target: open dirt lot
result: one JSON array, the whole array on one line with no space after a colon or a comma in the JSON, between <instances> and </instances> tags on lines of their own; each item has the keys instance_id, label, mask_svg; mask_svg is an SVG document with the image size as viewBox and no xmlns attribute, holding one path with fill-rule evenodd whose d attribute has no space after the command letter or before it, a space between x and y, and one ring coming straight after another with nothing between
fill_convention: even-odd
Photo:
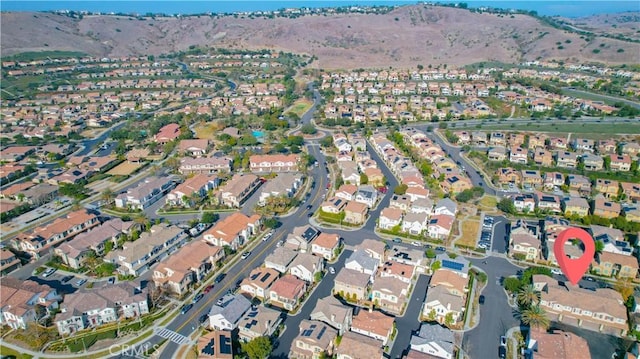
<instances>
[{"instance_id":1,"label":"open dirt lot","mask_svg":"<svg viewBox=\"0 0 640 359\"><path fill-rule=\"evenodd\" d=\"M126 176L131 174L136 170L142 166L143 164L139 163L135 163L123 162L114 168L107 172L107 173L111 175L115 175Z\"/></svg>"}]
</instances>

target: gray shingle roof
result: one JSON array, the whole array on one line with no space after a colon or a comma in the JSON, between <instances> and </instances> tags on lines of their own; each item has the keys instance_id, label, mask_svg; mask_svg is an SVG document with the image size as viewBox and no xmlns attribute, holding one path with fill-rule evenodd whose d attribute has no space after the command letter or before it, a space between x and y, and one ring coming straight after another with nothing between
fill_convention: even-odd
<instances>
[{"instance_id":1,"label":"gray shingle roof","mask_svg":"<svg viewBox=\"0 0 640 359\"><path fill-rule=\"evenodd\" d=\"M452 331L437 324L429 324L423 323L420 328L418 335L413 335L411 338L411 345L422 345L430 343L436 344L448 352L453 353L455 339Z\"/></svg>"},{"instance_id":2,"label":"gray shingle roof","mask_svg":"<svg viewBox=\"0 0 640 359\"><path fill-rule=\"evenodd\" d=\"M378 267L379 261L371 257L363 250L357 250L346 260L345 264L356 261L360 266L374 272L377 267Z\"/></svg>"},{"instance_id":3,"label":"gray shingle roof","mask_svg":"<svg viewBox=\"0 0 640 359\"><path fill-rule=\"evenodd\" d=\"M251 302L247 298L240 294L237 294L233 300L229 302L223 307L217 305L213 305L209 313L209 317L210 316L221 314L228 322L233 323L237 323L244 314L251 306Z\"/></svg>"}]
</instances>

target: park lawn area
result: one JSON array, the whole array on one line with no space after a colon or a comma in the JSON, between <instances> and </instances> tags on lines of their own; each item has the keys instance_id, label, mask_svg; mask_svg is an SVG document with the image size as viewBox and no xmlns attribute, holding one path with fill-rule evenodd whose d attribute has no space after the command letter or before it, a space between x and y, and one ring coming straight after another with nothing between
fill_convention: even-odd
<instances>
[{"instance_id":1,"label":"park lawn area","mask_svg":"<svg viewBox=\"0 0 640 359\"><path fill-rule=\"evenodd\" d=\"M118 176L127 176L131 174L137 170L139 168L143 166L143 163L130 163L126 161L120 164L109 171L108 170L107 174Z\"/></svg>"},{"instance_id":2,"label":"park lawn area","mask_svg":"<svg viewBox=\"0 0 640 359\"><path fill-rule=\"evenodd\" d=\"M487 195L484 195L478 202L478 207L480 211L498 213L497 206L498 201L497 201L496 197Z\"/></svg>"},{"instance_id":3,"label":"park lawn area","mask_svg":"<svg viewBox=\"0 0 640 359\"><path fill-rule=\"evenodd\" d=\"M489 97L485 99L485 100L487 104L490 107L495 111L498 117L509 117L511 113L511 104L509 104L497 98L493 97Z\"/></svg>"},{"instance_id":4,"label":"park lawn area","mask_svg":"<svg viewBox=\"0 0 640 359\"><path fill-rule=\"evenodd\" d=\"M640 134L640 124L634 123L617 123L613 125L605 122L592 124L578 123L571 123L571 122L555 124L543 122L546 120L541 120L537 123L517 124L486 123L482 125L482 129L502 130L540 132L549 132L564 136L568 133L579 134L583 137L594 139L606 139L615 134L625 135L634 134Z\"/></svg>"},{"instance_id":5,"label":"park lawn area","mask_svg":"<svg viewBox=\"0 0 640 359\"><path fill-rule=\"evenodd\" d=\"M17 351L10 348L4 346L0 346L0 355L5 356L12 356L18 359L28 359L33 358L33 356L28 354L23 354Z\"/></svg>"},{"instance_id":6,"label":"park lawn area","mask_svg":"<svg viewBox=\"0 0 640 359\"><path fill-rule=\"evenodd\" d=\"M475 217L470 217L462 221L461 225L462 233L460 239L456 240L455 244L475 248L477 243L478 234L480 229L480 222L478 216L473 216Z\"/></svg>"},{"instance_id":7,"label":"park lawn area","mask_svg":"<svg viewBox=\"0 0 640 359\"><path fill-rule=\"evenodd\" d=\"M202 123L195 126L194 129L195 133L195 137L199 139L204 139L215 140L220 129L218 124L214 123Z\"/></svg>"},{"instance_id":8,"label":"park lawn area","mask_svg":"<svg viewBox=\"0 0 640 359\"><path fill-rule=\"evenodd\" d=\"M306 99L299 99L294 102L285 112L285 114L288 113L293 113L300 117L311 107L313 103L310 101Z\"/></svg>"}]
</instances>

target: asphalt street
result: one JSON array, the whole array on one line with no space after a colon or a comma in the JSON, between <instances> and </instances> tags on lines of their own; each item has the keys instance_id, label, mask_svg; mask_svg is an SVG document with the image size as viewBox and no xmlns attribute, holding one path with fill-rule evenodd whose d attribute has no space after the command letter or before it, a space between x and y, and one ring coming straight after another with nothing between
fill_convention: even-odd
<instances>
[{"instance_id":1,"label":"asphalt street","mask_svg":"<svg viewBox=\"0 0 640 359\"><path fill-rule=\"evenodd\" d=\"M389 357L393 359L400 358L406 353L410 343L411 337L416 332L418 332L421 324L419 317L422 309L422 305L426 297L427 289L431 277L426 275L419 275L403 317L396 317L396 327L398 331Z\"/></svg>"},{"instance_id":2,"label":"asphalt street","mask_svg":"<svg viewBox=\"0 0 640 359\"><path fill-rule=\"evenodd\" d=\"M473 265L486 272L488 278L486 287L482 290L481 294L485 296L485 305L479 305L480 311L479 322L475 328L465 333L463 340L462 347L464 351L470 354L471 358L498 358L498 349L500 336L505 334L507 330L515 326L519 326L520 322L515 317L514 309L509 306L505 292L499 282L500 278L515 275L520 268L515 266L505 259L497 257L489 257L485 259L470 259ZM488 262L483 265L483 261Z\"/></svg>"}]
</instances>

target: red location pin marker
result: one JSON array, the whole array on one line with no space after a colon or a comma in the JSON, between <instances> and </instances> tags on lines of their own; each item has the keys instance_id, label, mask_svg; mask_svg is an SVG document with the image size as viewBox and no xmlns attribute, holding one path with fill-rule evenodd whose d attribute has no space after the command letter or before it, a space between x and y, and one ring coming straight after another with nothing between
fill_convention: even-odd
<instances>
[{"instance_id":1,"label":"red location pin marker","mask_svg":"<svg viewBox=\"0 0 640 359\"><path fill-rule=\"evenodd\" d=\"M562 271L566 276L570 282L576 285L582 277L589 267L594 258L595 250L595 243L592 237L589 233L582 229L574 227L571 227L559 233L554 245L554 251L555 257ZM578 239L584 244L584 252L581 258L571 259L566 256L564 248L567 241L573 239Z\"/></svg>"}]
</instances>

